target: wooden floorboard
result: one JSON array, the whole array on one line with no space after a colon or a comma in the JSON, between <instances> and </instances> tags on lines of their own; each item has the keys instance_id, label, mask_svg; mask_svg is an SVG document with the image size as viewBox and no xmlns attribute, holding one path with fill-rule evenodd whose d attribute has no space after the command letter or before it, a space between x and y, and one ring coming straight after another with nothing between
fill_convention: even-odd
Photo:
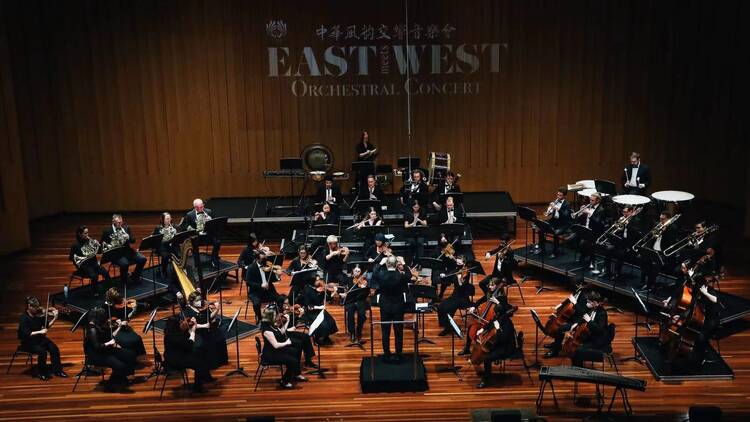
<instances>
[{"instance_id":1,"label":"wooden floorboard","mask_svg":"<svg viewBox=\"0 0 750 422\"><path fill-rule=\"evenodd\" d=\"M251 380L240 377L223 378L234 367L233 363L213 373L221 380L205 394L190 396L179 390L179 380L170 381L162 401L158 401L158 391L152 391L153 381L133 386L130 394L110 394L97 389L97 377L82 381L75 394L70 393L75 379L54 379L46 383L32 378L22 360L15 363L9 376L4 371L17 344L16 333L18 316L23 308L23 297L29 294L44 298L47 292L60 291L72 270L67 258L68 248L77 224L90 223L91 233L99 233L108 220L99 218L100 224L92 224L90 216L61 216L32 225L34 245L29 251L0 259L0 273L3 288L0 315L0 420L176 420L241 420L250 415L275 415L278 420L301 421L405 421L470 420L471 409L494 408L533 408L539 385L535 375L534 385L530 384L522 368L516 364L508 365L508 374L490 389L476 390L478 378L461 358L463 380L435 370L450 363L450 338L439 337L436 315L428 316L426 335L438 344L420 346L428 372L429 392L408 394L361 394L358 380L360 359L369 352L346 347L342 307L332 305L331 312L339 324L340 334L334 336L335 345L322 348L322 365L329 369L327 380L312 378L289 392L277 389L275 370L265 375L258 392L254 392ZM623 375L647 379L648 387L645 393L631 392L630 397L636 415L653 420L681 420L690 405L717 405L736 418L750 412L748 372L750 368L750 338L745 330L721 341L722 354L737 376L733 381L695 381L670 384L656 381L645 367L633 362L620 364ZM522 304L516 290L511 290L510 300L520 308L514 319L517 328L526 332L526 357L533 362L533 323L529 314L531 307L544 316L569 293L561 283L546 283L555 291L534 295L539 280L532 278L523 287L526 305ZM80 332L70 333L71 323L61 320L48 334L61 348L67 371L71 376L79 370L83 359ZM556 411L549 396L542 413L551 420L577 420L594 412L594 408L573 406L571 383L556 383L556 389L561 407ZM610 314L610 321L617 324L617 336L614 342L615 355L619 358L631 355L634 314L629 310L623 314ZM728 276L721 284L722 290L746 297L750 296L749 276L730 266ZM254 341L249 338L241 341L241 363L246 371L254 372L257 362ZM224 292L225 314L230 315L245 301L239 295L239 285L232 284L232 289ZM138 217L128 220L136 236L143 237L150 232L157 217ZM221 254L225 259L236 260L242 245L223 245ZM478 256L494 245L494 240L477 240L475 250ZM141 328L147 315L142 312L132 323ZM565 358L543 361L551 365L570 363ZM286 276L278 289L285 292L289 287ZM152 350L151 335L144 338L147 350ZM583 395L591 395L594 389L582 385ZM235 348L229 347L230 361L235 362ZM162 349L161 336L157 335L158 348ZM619 402L615 406L618 414L623 411ZM524 236L519 236L518 246L522 245ZM150 373L149 367L138 374ZM380 335L376 335L376 353ZM369 324L365 329L369 339Z\"/></svg>"}]
</instances>

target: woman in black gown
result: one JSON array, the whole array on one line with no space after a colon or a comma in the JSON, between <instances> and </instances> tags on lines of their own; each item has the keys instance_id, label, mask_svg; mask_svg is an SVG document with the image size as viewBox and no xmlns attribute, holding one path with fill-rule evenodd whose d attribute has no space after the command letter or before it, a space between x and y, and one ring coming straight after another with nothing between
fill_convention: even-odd
<instances>
[{"instance_id":1,"label":"woman in black gown","mask_svg":"<svg viewBox=\"0 0 750 422\"><path fill-rule=\"evenodd\" d=\"M97 307L89 311L89 319L84 338L84 352L88 362L93 365L112 368L112 372L108 381L108 386L113 389L127 388L128 382L127 377L133 374L136 363L136 356L133 352L123 348L115 341L121 327L112 330L107 313L103 308Z\"/></svg>"},{"instance_id":2,"label":"woman in black gown","mask_svg":"<svg viewBox=\"0 0 750 422\"><path fill-rule=\"evenodd\" d=\"M224 331L220 329L217 322L218 312L218 308L215 303L206 303L199 292L195 291L190 294L188 298L188 304L184 310L185 318L189 320L194 318L196 326L196 339L195 350L207 360L210 369L215 369L228 363L228 356L226 340L224 335Z\"/></svg>"},{"instance_id":3,"label":"woman in black gown","mask_svg":"<svg viewBox=\"0 0 750 422\"><path fill-rule=\"evenodd\" d=\"M112 287L106 291L105 305L107 308L110 319L119 325L118 333L115 337L116 342L124 349L133 352L137 357L139 363L148 364L145 346L141 337L129 324L129 314L133 310L128 307L125 299L116 287Z\"/></svg>"},{"instance_id":4,"label":"woman in black gown","mask_svg":"<svg viewBox=\"0 0 750 422\"><path fill-rule=\"evenodd\" d=\"M319 313L324 312L323 321L313 334L313 340L321 345L329 345L334 343L330 340L330 335L335 334L338 330L337 325L335 320L325 309L324 303L325 299L325 282L319 278L315 282L315 288L306 287L301 302L306 310L301 318L306 325L310 326L318 316Z\"/></svg>"},{"instance_id":5,"label":"woman in black gown","mask_svg":"<svg viewBox=\"0 0 750 422\"><path fill-rule=\"evenodd\" d=\"M295 346L280 326L283 326L280 320L277 325L277 313L274 305L265 308L261 321L261 330L263 334L264 344L262 351L262 358L264 362L271 364L283 365L285 369L279 384L284 388L293 388L292 381L306 381L305 377L301 375L300 359L301 355L301 349Z\"/></svg>"},{"instance_id":6,"label":"woman in black gown","mask_svg":"<svg viewBox=\"0 0 750 422\"><path fill-rule=\"evenodd\" d=\"M211 382L216 380L210 374L207 360L195 351L195 346L197 325L179 317L178 315L174 315L168 318L164 334L165 361L170 367L177 368L189 368L194 370L194 377L193 392L204 392L205 390L203 386L205 382Z\"/></svg>"}]
</instances>

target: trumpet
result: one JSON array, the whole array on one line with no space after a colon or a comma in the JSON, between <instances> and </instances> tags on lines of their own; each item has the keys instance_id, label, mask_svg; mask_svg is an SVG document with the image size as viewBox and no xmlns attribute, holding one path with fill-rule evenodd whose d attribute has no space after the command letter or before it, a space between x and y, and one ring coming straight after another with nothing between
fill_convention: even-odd
<instances>
[{"instance_id":1,"label":"trumpet","mask_svg":"<svg viewBox=\"0 0 750 422\"><path fill-rule=\"evenodd\" d=\"M596 244L599 245L603 245L606 241L609 236L612 236L623 230L625 228L632 218L639 214L643 208L638 206L629 216L622 216L613 224L597 239Z\"/></svg>"},{"instance_id":2,"label":"trumpet","mask_svg":"<svg viewBox=\"0 0 750 422\"><path fill-rule=\"evenodd\" d=\"M719 225L713 225L706 228L700 235L695 232L693 232L690 234L664 250L664 255L667 257L671 256L677 253L683 249L689 246L694 246L698 244L708 234L715 232L719 229Z\"/></svg>"},{"instance_id":3,"label":"trumpet","mask_svg":"<svg viewBox=\"0 0 750 422\"><path fill-rule=\"evenodd\" d=\"M649 242L654 239L662 235L669 226L680 218L681 214L676 214L665 222L664 223L658 222L654 228L633 245L632 250L635 252Z\"/></svg>"},{"instance_id":4,"label":"trumpet","mask_svg":"<svg viewBox=\"0 0 750 422\"><path fill-rule=\"evenodd\" d=\"M571 214L571 218L575 219L579 217L583 212L592 208L593 208L593 205L589 203L581 207L579 210L572 213Z\"/></svg>"},{"instance_id":5,"label":"trumpet","mask_svg":"<svg viewBox=\"0 0 750 422\"><path fill-rule=\"evenodd\" d=\"M554 201L549 203L549 205L545 213L545 214L547 217L552 216L557 209L557 205L559 204L558 200L556 200Z\"/></svg>"}]
</instances>

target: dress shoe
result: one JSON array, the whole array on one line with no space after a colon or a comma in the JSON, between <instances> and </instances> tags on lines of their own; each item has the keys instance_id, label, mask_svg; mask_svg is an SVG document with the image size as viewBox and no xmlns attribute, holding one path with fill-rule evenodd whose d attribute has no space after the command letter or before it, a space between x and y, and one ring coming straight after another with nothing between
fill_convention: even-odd
<instances>
[{"instance_id":1,"label":"dress shoe","mask_svg":"<svg viewBox=\"0 0 750 422\"><path fill-rule=\"evenodd\" d=\"M554 350L550 350L544 354L544 358L553 358L558 356L559 352Z\"/></svg>"},{"instance_id":2,"label":"dress shoe","mask_svg":"<svg viewBox=\"0 0 750 422\"><path fill-rule=\"evenodd\" d=\"M551 259L555 259L556 258L556 254L555 253L551 253L548 257Z\"/></svg>"},{"instance_id":3,"label":"dress shoe","mask_svg":"<svg viewBox=\"0 0 750 422\"><path fill-rule=\"evenodd\" d=\"M545 344L544 343L543 348L550 350L553 349L553 344L551 343L547 344Z\"/></svg>"},{"instance_id":4,"label":"dress shoe","mask_svg":"<svg viewBox=\"0 0 750 422\"><path fill-rule=\"evenodd\" d=\"M449 328L445 328L437 335L442 336L446 336L450 334L451 332L451 330Z\"/></svg>"},{"instance_id":5,"label":"dress shoe","mask_svg":"<svg viewBox=\"0 0 750 422\"><path fill-rule=\"evenodd\" d=\"M299 381L304 382L308 381L308 379L302 375L300 374L295 377L295 380Z\"/></svg>"},{"instance_id":6,"label":"dress shoe","mask_svg":"<svg viewBox=\"0 0 750 422\"><path fill-rule=\"evenodd\" d=\"M282 381L280 381L280 386L285 389L291 389L293 388L293 384L290 382L285 383Z\"/></svg>"},{"instance_id":7,"label":"dress shoe","mask_svg":"<svg viewBox=\"0 0 750 422\"><path fill-rule=\"evenodd\" d=\"M57 377L64 378L68 378L68 375L62 370L57 370L59 371L55 371L54 374Z\"/></svg>"},{"instance_id":8,"label":"dress shoe","mask_svg":"<svg viewBox=\"0 0 750 422\"><path fill-rule=\"evenodd\" d=\"M45 373L40 373L36 376L41 380L45 381L49 381L51 379L50 375L49 375Z\"/></svg>"},{"instance_id":9,"label":"dress shoe","mask_svg":"<svg viewBox=\"0 0 750 422\"><path fill-rule=\"evenodd\" d=\"M459 356L469 355L471 353L469 349L463 349L458 353L458 357Z\"/></svg>"},{"instance_id":10,"label":"dress shoe","mask_svg":"<svg viewBox=\"0 0 750 422\"><path fill-rule=\"evenodd\" d=\"M483 379L477 386L478 389L482 389L488 387L490 383L489 382L488 380Z\"/></svg>"},{"instance_id":11,"label":"dress shoe","mask_svg":"<svg viewBox=\"0 0 750 422\"><path fill-rule=\"evenodd\" d=\"M198 383L194 383L192 388L192 392L195 393L205 393L206 391L203 385Z\"/></svg>"},{"instance_id":12,"label":"dress shoe","mask_svg":"<svg viewBox=\"0 0 750 422\"><path fill-rule=\"evenodd\" d=\"M319 369L319 366L315 363L311 361L307 362L306 361L304 365L306 368Z\"/></svg>"}]
</instances>

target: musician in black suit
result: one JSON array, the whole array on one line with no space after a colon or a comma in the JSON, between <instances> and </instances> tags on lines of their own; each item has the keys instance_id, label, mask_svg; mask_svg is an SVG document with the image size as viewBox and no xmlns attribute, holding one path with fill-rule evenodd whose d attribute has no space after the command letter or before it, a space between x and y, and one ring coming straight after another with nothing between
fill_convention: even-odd
<instances>
[{"instance_id":1,"label":"musician in black suit","mask_svg":"<svg viewBox=\"0 0 750 422\"><path fill-rule=\"evenodd\" d=\"M172 219L171 214L167 212L163 212L160 217L160 224L155 227L151 235L162 235L162 242L157 252L160 256L161 272L162 276L166 277L169 273L170 264L172 256L180 256L179 245L175 245L171 241L176 234L178 230L172 223Z\"/></svg>"},{"instance_id":2,"label":"musician in black suit","mask_svg":"<svg viewBox=\"0 0 750 422\"><path fill-rule=\"evenodd\" d=\"M621 179L624 194L644 195L651 182L650 168L645 164L641 163L640 154L636 152L632 152L630 158L630 165L624 168Z\"/></svg>"},{"instance_id":3,"label":"musician in black suit","mask_svg":"<svg viewBox=\"0 0 750 422\"><path fill-rule=\"evenodd\" d=\"M385 270L381 267L373 276L377 281L377 285L379 286L377 299L380 307L380 314L382 334L382 345L386 361L400 360L402 355L403 341L403 324L399 323L395 324L387 323L387 321L403 321L405 309L406 301L407 284L410 277L397 271L397 259L393 255L385 259ZM395 339L395 358L392 356L390 346L390 333L392 324L393 326Z\"/></svg>"},{"instance_id":4,"label":"musician in black suit","mask_svg":"<svg viewBox=\"0 0 750 422\"><path fill-rule=\"evenodd\" d=\"M477 337L482 336L485 331L496 329L497 332L494 343L490 345L490 351L485 357L483 363L483 370L480 382L476 388L484 388L490 385L492 373L492 365L494 361L506 359L514 354L518 348L517 339L517 334L511 318L514 308L505 301L499 301L499 303L494 305L494 318L477 331ZM474 347L480 347L477 343Z\"/></svg>"},{"instance_id":5,"label":"musician in black suit","mask_svg":"<svg viewBox=\"0 0 750 422\"><path fill-rule=\"evenodd\" d=\"M135 270L130 277L133 282L139 282L143 268L147 262L147 258L143 255L133 249L130 245L136 242L129 227L123 223L123 217L119 214L113 214L112 219L112 225L103 231L101 239L102 248L107 249L104 244L126 246L125 251L118 257L113 260L113 263L119 267L121 277L125 281L128 277L128 267L133 264L136 265Z\"/></svg>"},{"instance_id":6,"label":"musician in black suit","mask_svg":"<svg viewBox=\"0 0 750 422\"><path fill-rule=\"evenodd\" d=\"M416 200L413 200L410 208L403 216L404 226L406 229L419 226L427 226L427 220L426 213L420 202ZM413 235L407 230L407 243L415 259L423 255L425 241L424 238L415 233Z\"/></svg>"},{"instance_id":7,"label":"musician in black suit","mask_svg":"<svg viewBox=\"0 0 750 422\"><path fill-rule=\"evenodd\" d=\"M429 188L425 181L423 172L419 169L413 169L412 174L411 181L401 188L401 202L408 212L408 207L416 200L421 204L427 204L427 201L429 193Z\"/></svg>"},{"instance_id":8,"label":"musician in black suit","mask_svg":"<svg viewBox=\"0 0 750 422\"><path fill-rule=\"evenodd\" d=\"M461 224L465 223L465 214L462 208L455 206L453 198L449 196L446 200L445 206L441 207L438 216L438 220L439 224L454 224L458 223Z\"/></svg>"},{"instance_id":9,"label":"musician in black suit","mask_svg":"<svg viewBox=\"0 0 750 422\"><path fill-rule=\"evenodd\" d=\"M319 186L315 199L316 203L322 203L326 202L330 204L339 205L342 201L342 194L340 189L338 185L334 184L333 179L331 175L326 175L324 181L323 185Z\"/></svg>"},{"instance_id":10,"label":"musician in black suit","mask_svg":"<svg viewBox=\"0 0 750 422\"><path fill-rule=\"evenodd\" d=\"M440 302L437 309L439 326L444 329L438 335L443 336L449 335L452 331L448 321L448 314L452 317L458 309L467 308L472 305L470 298L473 294L473 285L470 284L470 274L466 273L465 277L460 271L464 269L464 256L456 256L456 272L459 273L450 277L453 282L453 288L451 296ZM441 274L442 278L445 274Z\"/></svg>"},{"instance_id":11,"label":"musician in black suit","mask_svg":"<svg viewBox=\"0 0 750 422\"><path fill-rule=\"evenodd\" d=\"M492 272L483 278L479 285L481 290L486 294L488 291L488 285L491 279L495 278L499 280L499 285L506 285L516 283L512 272L517 264L514 258L514 252L508 247L506 251L502 254L499 252L508 246L509 238L506 234L501 239L499 245L485 254L485 260L489 260L494 255L495 261L493 267Z\"/></svg>"},{"instance_id":12,"label":"musician in black suit","mask_svg":"<svg viewBox=\"0 0 750 422\"><path fill-rule=\"evenodd\" d=\"M697 240L689 244L680 254L681 260L688 260L692 265L705 255L712 255L712 264L710 268L713 272L719 268L719 241L717 232L706 233L708 227L705 221L701 221L695 224L693 234Z\"/></svg>"},{"instance_id":13,"label":"musician in black suit","mask_svg":"<svg viewBox=\"0 0 750 422\"><path fill-rule=\"evenodd\" d=\"M575 302L573 316L568 321L568 322L562 325L554 337L554 341L552 343L544 345L545 348L549 349L544 356L546 358L550 358L557 357L562 348L562 344L566 333L572 329L573 325L583 320L583 315L587 314L590 310L588 304L588 300L587 296L595 294L594 299L601 299L597 292L592 291L587 293L580 291L577 293L570 296Z\"/></svg>"},{"instance_id":14,"label":"musician in black suit","mask_svg":"<svg viewBox=\"0 0 750 422\"><path fill-rule=\"evenodd\" d=\"M579 258L579 262L591 266L595 248L596 241L606 228L606 213L604 207L601 203L601 196L598 192L591 195L589 204L582 206L578 216L576 218L575 222L591 230L592 234L592 239L579 239L576 234L572 235L568 240L572 243L578 242Z\"/></svg>"},{"instance_id":15,"label":"musician in black suit","mask_svg":"<svg viewBox=\"0 0 750 422\"><path fill-rule=\"evenodd\" d=\"M69 259L76 267L80 272L90 279L91 284L96 286L95 291L95 295L100 295L103 291L101 284L97 282L101 276L105 284L110 280L109 274L105 268L99 264L95 258L86 260L79 265L76 262L76 258L95 256L101 247L89 237L89 230L87 226L79 226L76 231L76 241L71 247L69 253Z\"/></svg>"},{"instance_id":16,"label":"musician in black suit","mask_svg":"<svg viewBox=\"0 0 750 422\"><path fill-rule=\"evenodd\" d=\"M622 217L612 224L619 224L623 227L619 230L610 230L610 234L603 240L604 244L605 254L604 267L602 273L602 277L609 277L614 280L619 280L624 261L630 252L632 247L642 236L642 229L640 224L635 215L636 211L633 206L625 206L622 210Z\"/></svg>"},{"instance_id":17,"label":"musician in black suit","mask_svg":"<svg viewBox=\"0 0 750 422\"><path fill-rule=\"evenodd\" d=\"M358 197L360 201L369 200L376 200L381 201L385 198L385 194L377 183L374 175L367 175L366 180L366 186L358 191Z\"/></svg>"},{"instance_id":18,"label":"musician in black suit","mask_svg":"<svg viewBox=\"0 0 750 422\"><path fill-rule=\"evenodd\" d=\"M212 256L211 263L215 268L219 268L220 264L219 251L220 253L221 243L217 235L203 232L203 228L206 222L212 218L212 213L211 209L205 208L204 202L200 198L196 198L193 202L193 209L188 212L185 216L180 227L183 230L196 229L199 233L199 245L211 245L212 249L211 256Z\"/></svg>"},{"instance_id":19,"label":"musician in black suit","mask_svg":"<svg viewBox=\"0 0 750 422\"><path fill-rule=\"evenodd\" d=\"M455 174L449 170L445 175L445 179L440 181L437 187L433 192L433 199L432 204L435 210L440 210L444 204L440 199L440 195L442 194L446 195L452 193L461 193L461 189L455 182Z\"/></svg>"},{"instance_id":20,"label":"musician in black suit","mask_svg":"<svg viewBox=\"0 0 750 422\"><path fill-rule=\"evenodd\" d=\"M542 228L540 228L539 237L539 242L534 253L546 254L546 234L552 234L553 238L553 251L549 258L555 258L559 250L559 239L569 228L572 222L570 206L565 197L568 190L564 187L560 187L556 192L556 197L554 201L550 203L544 215L548 218L546 221L552 228L554 232L548 233Z\"/></svg>"},{"instance_id":21,"label":"musician in black suit","mask_svg":"<svg viewBox=\"0 0 750 422\"><path fill-rule=\"evenodd\" d=\"M247 267L245 273L249 299L252 301L254 311L256 318L256 322L259 322L261 318L261 304L276 302L278 295L273 282L278 281L278 274L272 270L266 271L266 252L262 249L258 249L257 256L255 262Z\"/></svg>"},{"instance_id":22,"label":"musician in black suit","mask_svg":"<svg viewBox=\"0 0 750 422\"><path fill-rule=\"evenodd\" d=\"M611 351L608 329L608 317L606 309L603 305L601 295L594 291L589 293L587 301L588 312L582 315L583 323L587 323L589 334L583 342L575 351L571 359L572 365L582 367L584 362L599 359L604 351Z\"/></svg>"},{"instance_id":23,"label":"musician in black suit","mask_svg":"<svg viewBox=\"0 0 750 422\"><path fill-rule=\"evenodd\" d=\"M666 229L660 230L658 235L653 237L645 244L640 249L641 282L642 284L641 289L652 290L656 287L656 280L659 273L665 268L670 268L671 258L663 255L663 251L675 243L678 234L675 224L670 224ZM669 211L664 211L660 213L658 224L664 225L669 221L672 216ZM653 254L642 253L643 248L649 249L657 253L661 256L662 260L657 259ZM655 227L652 231L656 230Z\"/></svg>"}]
</instances>

